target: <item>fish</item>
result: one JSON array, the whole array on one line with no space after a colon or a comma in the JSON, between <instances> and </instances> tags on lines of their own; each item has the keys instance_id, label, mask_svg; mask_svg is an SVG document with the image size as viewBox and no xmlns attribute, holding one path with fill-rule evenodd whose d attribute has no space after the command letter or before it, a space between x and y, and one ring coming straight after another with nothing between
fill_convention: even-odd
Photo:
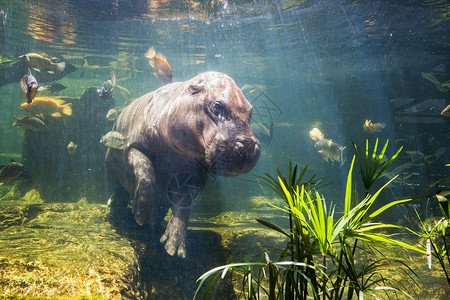
<instances>
[{"instance_id":1,"label":"fish","mask_svg":"<svg viewBox=\"0 0 450 300\"><path fill-rule=\"evenodd\" d=\"M112 121L116 120L117 118L120 114L123 109L122 107L118 107L116 108L112 108L108 111L106 115L106 119Z\"/></svg>"},{"instance_id":2,"label":"fish","mask_svg":"<svg viewBox=\"0 0 450 300\"><path fill-rule=\"evenodd\" d=\"M440 114L445 117L450 117L450 104L444 108L441 112Z\"/></svg>"},{"instance_id":3,"label":"fish","mask_svg":"<svg viewBox=\"0 0 450 300\"><path fill-rule=\"evenodd\" d=\"M71 103L65 104L64 105L64 101L56 98L41 97L37 97L30 103L22 103L21 108L32 114L39 115L57 117L61 117L63 114L68 116L72 115L72 110Z\"/></svg>"},{"instance_id":4,"label":"fish","mask_svg":"<svg viewBox=\"0 0 450 300\"><path fill-rule=\"evenodd\" d=\"M65 67L65 62L59 62L55 63L51 60L56 58L51 58L46 54L30 53L19 56L19 60L26 65L36 71L40 72L42 70L50 74L55 74L56 71L60 73L64 71Z\"/></svg>"},{"instance_id":5,"label":"fish","mask_svg":"<svg viewBox=\"0 0 450 300\"><path fill-rule=\"evenodd\" d=\"M12 125L25 130L33 130L37 131L42 130L47 128L46 124L40 119L36 117L26 116L22 116L20 117L13 117L15 118Z\"/></svg>"},{"instance_id":6,"label":"fish","mask_svg":"<svg viewBox=\"0 0 450 300\"><path fill-rule=\"evenodd\" d=\"M111 72L110 77L105 81L100 89L97 89L98 94L99 92L99 97L103 99L104 100L108 100L112 97L112 93L114 88L116 84L116 76L114 72Z\"/></svg>"},{"instance_id":7,"label":"fish","mask_svg":"<svg viewBox=\"0 0 450 300\"><path fill-rule=\"evenodd\" d=\"M6 165L0 170L0 185L13 181L22 174L25 169L25 168L22 164L15 162L11 162Z\"/></svg>"},{"instance_id":8,"label":"fish","mask_svg":"<svg viewBox=\"0 0 450 300\"><path fill-rule=\"evenodd\" d=\"M243 84L245 85L241 87L241 89L243 92L249 90L248 92L251 94L255 93L256 92L261 92L266 91L266 87L262 85L256 84Z\"/></svg>"},{"instance_id":9,"label":"fish","mask_svg":"<svg viewBox=\"0 0 450 300\"><path fill-rule=\"evenodd\" d=\"M252 122L251 127L254 133L258 139L261 143L265 143L268 145L270 145L271 140L273 136L273 122L271 122L269 126L265 123L253 123Z\"/></svg>"},{"instance_id":10,"label":"fish","mask_svg":"<svg viewBox=\"0 0 450 300\"><path fill-rule=\"evenodd\" d=\"M79 145L75 144L72 140L67 146L66 148L68 153L71 155L73 155L75 152L78 146Z\"/></svg>"},{"instance_id":11,"label":"fish","mask_svg":"<svg viewBox=\"0 0 450 300\"><path fill-rule=\"evenodd\" d=\"M47 92L51 94L55 94L67 88L65 85L57 83L53 83L53 84L42 87L42 90L46 90Z\"/></svg>"},{"instance_id":12,"label":"fish","mask_svg":"<svg viewBox=\"0 0 450 300\"><path fill-rule=\"evenodd\" d=\"M126 146L127 141L127 137L120 133L115 131L111 131L106 134L100 139L100 143L109 148L122 149Z\"/></svg>"},{"instance_id":13,"label":"fish","mask_svg":"<svg viewBox=\"0 0 450 300\"><path fill-rule=\"evenodd\" d=\"M145 57L150 59L149 62L150 66L155 70L155 74L154 72L153 75L165 84L171 83L173 78L173 74L172 69L164 55L161 53L156 54L154 47L150 47L146 53L144 55Z\"/></svg>"},{"instance_id":14,"label":"fish","mask_svg":"<svg viewBox=\"0 0 450 300\"><path fill-rule=\"evenodd\" d=\"M318 141L324 139L324 135L318 128L314 128L309 132L310 138L314 141Z\"/></svg>"},{"instance_id":15,"label":"fish","mask_svg":"<svg viewBox=\"0 0 450 300\"><path fill-rule=\"evenodd\" d=\"M25 94L27 101L27 103L31 103L31 102L35 97L38 91L43 89L38 86L38 83L36 79L32 74L30 68L28 68L28 73L23 76L20 82L21 87Z\"/></svg>"},{"instance_id":16,"label":"fish","mask_svg":"<svg viewBox=\"0 0 450 300\"><path fill-rule=\"evenodd\" d=\"M329 160L333 162L336 161L336 162L340 162L341 166L343 163L343 151L346 147L341 145L331 140L323 138L318 141L315 145L315 147L325 160L327 161Z\"/></svg>"},{"instance_id":17,"label":"fish","mask_svg":"<svg viewBox=\"0 0 450 300\"><path fill-rule=\"evenodd\" d=\"M363 129L364 131L373 133L377 133L381 131L385 128L385 124L381 122L379 123L372 123L372 121L370 120L365 120L365 122L363 125Z\"/></svg>"}]
</instances>

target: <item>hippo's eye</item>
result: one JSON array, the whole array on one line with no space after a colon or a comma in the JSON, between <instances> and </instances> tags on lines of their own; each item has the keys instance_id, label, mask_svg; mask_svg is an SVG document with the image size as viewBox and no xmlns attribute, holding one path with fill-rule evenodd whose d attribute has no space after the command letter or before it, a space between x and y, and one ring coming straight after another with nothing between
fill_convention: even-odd
<instances>
[{"instance_id":1,"label":"hippo's eye","mask_svg":"<svg viewBox=\"0 0 450 300\"><path fill-rule=\"evenodd\" d=\"M223 122L225 121L226 117L225 118L226 110L225 106L221 101L217 101L213 103L212 106L211 110L213 114L217 116L220 121Z\"/></svg>"}]
</instances>

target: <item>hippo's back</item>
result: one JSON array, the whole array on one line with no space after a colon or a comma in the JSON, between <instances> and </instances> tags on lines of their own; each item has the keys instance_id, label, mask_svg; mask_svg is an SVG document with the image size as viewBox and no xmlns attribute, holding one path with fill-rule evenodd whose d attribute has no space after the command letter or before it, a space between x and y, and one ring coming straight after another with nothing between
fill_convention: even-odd
<instances>
[{"instance_id":1,"label":"hippo's back","mask_svg":"<svg viewBox=\"0 0 450 300\"><path fill-rule=\"evenodd\" d=\"M164 118L165 112L172 103L176 96L179 87L182 83L179 82L175 83L169 84L142 96L135 100L126 107L123 110L117 119L113 127L113 131L117 131L132 139L136 134L140 134L147 129L151 127L155 124L162 118Z\"/></svg>"}]
</instances>

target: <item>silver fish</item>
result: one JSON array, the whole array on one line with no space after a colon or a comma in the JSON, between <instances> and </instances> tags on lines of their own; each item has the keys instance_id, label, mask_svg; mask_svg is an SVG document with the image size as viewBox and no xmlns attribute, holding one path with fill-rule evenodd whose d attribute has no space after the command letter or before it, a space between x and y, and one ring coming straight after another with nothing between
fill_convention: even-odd
<instances>
[{"instance_id":1,"label":"silver fish","mask_svg":"<svg viewBox=\"0 0 450 300\"><path fill-rule=\"evenodd\" d=\"M30 53L22 55L18 58L21 62L39 72L43 70L50 74L55 74L55 72L63 72L65 68L65 62L60 62L54 63L55 58L48 57L50 56L46 54Z\"/></svg>"},{"instance_id":2,"label":"silver fish","mask_svg":"<svg viewBox=\"0 0 450 300\"><path fill-rule=\"evenodd\" d=\"M34 98L39 88L38 83L36 79L32 74L30 68L28 68L28 73L23 76L20 82L21 87L25 94L27 101L27 103L31 103L31 102Z\"/></svg>"},{"instance_id":3,"label":"silver fish","mask_svg":"<svg viewBox=\"0 0 450 300\"><path fill-rule=\"evenodd\" d=\"M269 125L265 123L253 123L252 122L251 127L254 133L258 139L261 143L265 143L268 145L270 145L271 140L273 136L273 123L272 121Z\"/></svg>"},{"instance_id":4,"label":"silver fish","mask_svg":"<svg viewBox=\"0 0 450 300\"><path fill-rule=\"evenodd\" d=\"M114 88L116 84L116 76L114 72L111 72L110 77L105 81L100 89L97 89L98 94L99 92L99 97L103 99L104 100L108 100L112 97L112 93Z\"/></svg>"},{"instance_id":5,"label":"silver fish","mask_svg":"<svg viewBox=\"0 0 450 300\"><path fill-rule=\"evenodd\" d=\"M13 117L15 118L12 125L25 130L33 130L37 131L42 130L47 128L46 124L40 119L36 117L26 116L22 116L20 117Z\"/></svg>"},{"instance_id":6,"label":"silver fish","mask_svg":"<svg viewBox=\"0 0 450 300\"><path fill-rule=\"evenodd\" d=\"M115 131L110 131L100 139L100 143L109 148L122 149L126 146L127 141L127 137L120 133Z\"/></svg>"},{"instance_id":7,"label":"silver fish","mask_svg":"<svg viewBox=\"0 0 450 300\"><path fill-rule=\"evenodd\" d=\"M315 144L315 147L318 151L323 157L326 161L331 160L329 161L335 162L333 161L340 162L341 166L343 163L343 150L346 148L331 140L325 138L320 140Z\"/></svg>"},{"instance_id":8,"label":"silver fish","mask_svg":"<svg viewBox=\"0 0 450 300\"><path fill-rule=\"evenodd\" d=\"M112 108L107 112L106 117L107 120L113 121L117 119L117 118L120 114L123 109L124 108Z\"/></svg>"},{"instance_id":9,"label":"silver fish","mask_svg":"<svg viewBox=\"0 0 450 300\"><path fill-rule=\"evenodd\" d=\"M16 162L13 162L9 163L0 170L0 185L2 185L5 183L10 182L14 180L22 174L25 168L22 164Z\"/></svg>"}]
</instances>

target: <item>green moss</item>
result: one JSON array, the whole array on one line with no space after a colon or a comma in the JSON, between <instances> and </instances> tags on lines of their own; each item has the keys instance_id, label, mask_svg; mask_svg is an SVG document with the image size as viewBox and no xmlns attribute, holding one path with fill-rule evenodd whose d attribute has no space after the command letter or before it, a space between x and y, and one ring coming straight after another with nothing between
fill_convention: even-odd
<instances>
[{"instance_id":1,"label":"green moss","mask_svg":"<svg viewBox=\"0 0 450 300\"><path fill-rule=\"evenodd\" d=\"M20 299L29 300L42 300L46 299L51 300L62 300L66 299L75 300L96 300L109 299L99 296L86 296L66 297L46 297L26 296L0 296L1 300L5 299L12 300L22 300Z\"/></svg>"}]
</instances>

